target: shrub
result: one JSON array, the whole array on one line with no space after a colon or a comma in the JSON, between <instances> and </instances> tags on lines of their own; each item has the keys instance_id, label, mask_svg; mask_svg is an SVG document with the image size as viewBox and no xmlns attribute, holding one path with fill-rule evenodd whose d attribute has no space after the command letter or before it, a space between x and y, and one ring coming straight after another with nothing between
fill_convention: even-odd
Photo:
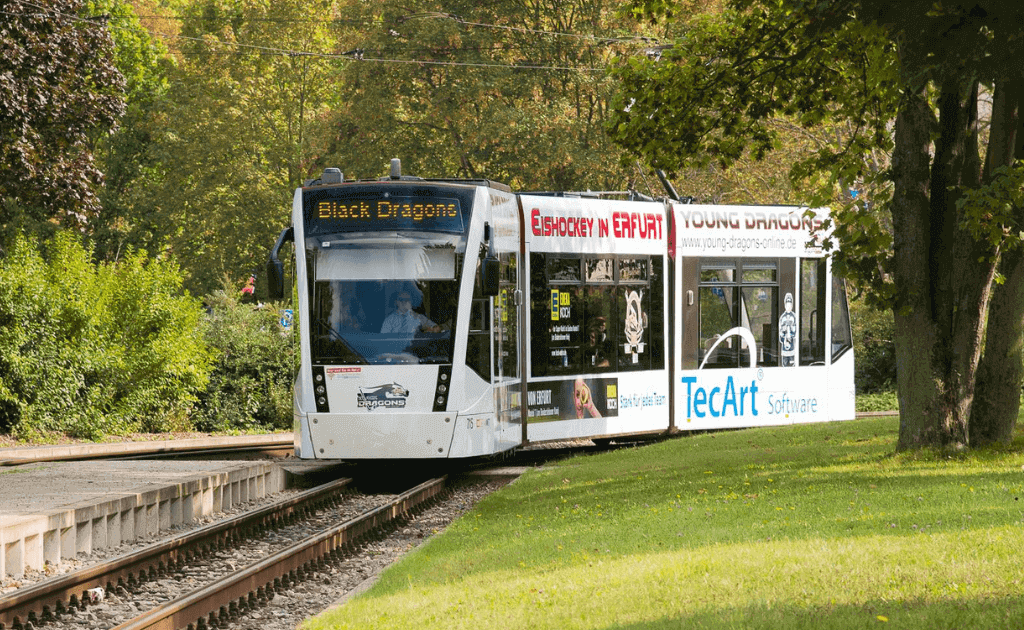
<instances>
[{"instance_id":1,"label":"shrub","mask_svg":"<svg viewBox=\"0 0 1024 630\"><path fill-rule=\"evenodd\" d=\"M206 386L209 370L208 354L198 331L202 310L199 302L182 291L182 276L176 264L163 258L149 259L144 252L130 252L118 263L93 265L91 250L69 233L58 233L42 251L34 240L19 237L6 258L0 261L0 429L23 438L53 432L94 439L109 434L188 428L188 414L199 390Z\"/></svg>"},{"instance_id":2,"label":"shrub","mask_svg":"<svg viewBox=\"0 0 1024 630\"><path fill-rule=\"evenodd\" d=\"M892 311L880 311L867 305L861 300L853 300L851 304L851 323L853 334L856 360L855 377L857 392L863 394L893 391L896 385L896 373L895 346L893 341L894 325Z\"/></svg>"},{"instance_id":3,"label":"shrub","mask_svg":"<svg viewBox=\"0 0 1024 630\"><path fill-rule=\"evenodd\" d=\"M857 396L856 401L856 412L881 412L894 411L898 412L899 406L896 391L887 391L868 394L862 394Z\"/></svg>"},{"instance_id":4,"label":"shrub","mask_svg":"<svg viewBox=\"0 0 1024 630\"><path fill-rule=\"evenodd\" d=\"M195 418L196 428L206 431L242 431L291 429L293 412L292 393L294 351L292 338L280 325L278 308L268 305L244 304L223 289L208 297L206 340L214 355L214 368L207 388L200 396L200 405Z\"/></svg>"}]
</instances>

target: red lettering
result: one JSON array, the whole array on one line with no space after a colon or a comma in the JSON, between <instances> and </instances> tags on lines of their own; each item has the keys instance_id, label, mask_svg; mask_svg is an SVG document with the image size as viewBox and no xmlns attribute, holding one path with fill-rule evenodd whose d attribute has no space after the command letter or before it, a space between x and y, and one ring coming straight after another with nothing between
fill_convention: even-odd
<instances>
[{"instance_id":1,"label":"red lettering","mask_svg":"<svg viewBox=\"0 0 1024 630\"><path fill-rule=\"evenodd\" d=\"M535 208L531 210L530 226L534 235L538 236L585 237L594 235L593 223L595 219L582 217L571 217L543 215L539 209ZM604 221L605 231L608 224Z\"/></svg>"}]
</instances>

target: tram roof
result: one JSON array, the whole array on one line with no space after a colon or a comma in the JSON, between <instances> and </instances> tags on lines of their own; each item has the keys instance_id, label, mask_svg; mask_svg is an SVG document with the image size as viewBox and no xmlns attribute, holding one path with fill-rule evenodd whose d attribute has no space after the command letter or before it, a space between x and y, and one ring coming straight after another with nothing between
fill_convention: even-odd
<instances>
[{"instance_id":1,"label":"tram roof","mask_svg":"<svg viewBox=\"0 0 1024 630\"><path fill-rule=\"evenodd\" d=\"M303 188L326 186L379 184L394 183L448 184L470 186L484 186L505 192L512 193L512 188L503 183L485 179L439 178L425 178L410 176L403 176L399 178L383 177L370 179L348 180L341 182L332 182L324 183L321 178L305 181Z\"/></svg>"}]
</instances>

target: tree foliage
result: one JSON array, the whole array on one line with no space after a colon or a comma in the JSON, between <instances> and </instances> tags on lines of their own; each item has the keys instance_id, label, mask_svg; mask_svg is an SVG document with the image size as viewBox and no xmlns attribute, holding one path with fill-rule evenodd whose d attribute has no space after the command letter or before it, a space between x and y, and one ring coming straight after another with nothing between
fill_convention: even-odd
<instances>
[{"instance_id":1,"label":"tree foliage","mask_svg":"<svg viewBox=\"0 0 1024 630\"><path fill-rule=\"evenodd\" d=\"M167 72L168 93L135 123L148 140L142 162L147 166L124 197L126 240L152 248L169 246L190 274L185 285L195 294L208 294L219 288L225 276L239 282L264 263L267 248L288 219L292 190L315 170L311 164L318 150L317 123L335 100L334 65L318 54L333 50L329 2L298 0L269 3L255 0L237 3L206 0L185 5L176 44L177 64Z\"/></svg>"},{"instance_id":2,"label":"tree foliage","mask_svg":"<svg viewBox=\"0 0 1024 630\"><path fill-rule=\"evenodd\" d=\"M425 176L491 178L521 189L622 189L638 174L633 166L620 167L621 150L610 142L603 130L615 84L603 71L615 50L637 48L636 23L615 19L612 4L577 0L474 2L462 0L445 3L421 0L401 5L348 3L345 13L370 26L354 48L339 85L344 95L333 121L335 129L328 161L357 177L379 176L390 157L402 157L405 171Z\"/></svg>"},{"instance_id":3,"label":"tree foliage","mask_svg":"<svg viewBox=\"0 0 1024 630\"><path fill-rule=\"evenodd\" d=\"M760 160L785 144L784 130L813 134L814 141L803 145L804 152L784 161L802 201L812 205L846 205L850 222L838 226L837 236L843 244L838 268L854 272L871 286L871 298L887 304L893 293L887 269L877 261L891 247L891 235L875 210L892 190L885 178L893 139L887 125L894 114L898 95L895 59L878 30L856 24L837 33L810 37L792 13L758 7L693 16L676 44L653 58L624 58L615 73L623 80L610 132L619 143L649 160L654 167L675 171L685 167L706 167L713 164L728 170L746 155ZM849 197L848 190L858 189L857 201Z\"/></svg>"},{"instance_id":4,"label":"tree foliage","mask_svg":"<svg viewBox=\"0 0 1024 630\"><path fill-rule=\"evenodd\" d=\"M83 9L81 0L55 0L42 5L17 0L0 1L3 20L0 29L0 227L7 232L17 225L34 227L53 220L68 226L83 226L100 210L96 191L102 182L102 174L94 162L94 143L99 136L114 127L124 108L124 79L110 60L114 49L103 17Z\"/></svg>"},{"instance_id":5,"label":"tree foliage","mask_svg":"<svg viewBox=\"0 0 1024 630\"><path fill-rule=\"evenodd\" d=\"M763 156L779 139L769 123L784 117L806 126L835 125L836 139L795 164L790 173L812 205L833 204L835 232L843 246L836 257L839 269L856 275L871 289L874 300L894 311L901 418L900 447L981 443L1005 433L988 425L1011 426L1019 403L1019 383L997 385L998 392L1013 392L1015 403L996 420L990 404L984 414L971 414L977 385L985 391L986 377L978 378L982 352L1004 366L1021 359L1007 358L1001 343L1014 318L987 319L998 265L1008 266L1003 276L1016 279L1013 251L1020 239L1020 207L998 175L1021 157L1018 109L1022 70L1018 61L1024 36L1024 8L1001 2L954 3L817 0L740 1L721 15L686 21L677 42L656 61L634 58L624 60L617 74L623 81L622 100L612 121L612 133L624 146L666 168L715 160L727 167L746 150ZM993 116L984 152L978 103L986 89L993 95ZM668 3L637 1L635 11L658 20L669 13ZM983 209L966 193L983 190L993 202ZM1012 281L996 287L1008 286L1006 304L1023 295ZM990 343L984 344L987 323Z\"/></svg>"},{"instance_id":6,"label":"tree foliage","mask_svg":"<svg viewBox=\"0 0 1024 630\"><path fill-rule=\"evenodd\" d=\"M102 0L90 4L95 13L109 15L108 25L115 44L114 62L125 79L126 107L117 130L101 139L97 144L98 164L104 174L104 187L98 192L103 211L90 223L89 235L96 244L96 255L105 260L117 260L127 247L148 247L155 251L160 246L136 231L147 211L140 204L140 193L158 168L149 149L152 144L156 110L167 95L168 77L173 65L163 38L153 34L144 26L132 5L124 0ZM140 10L159 16L160 7L143 5Z\"/></svg>"}]
</instances>

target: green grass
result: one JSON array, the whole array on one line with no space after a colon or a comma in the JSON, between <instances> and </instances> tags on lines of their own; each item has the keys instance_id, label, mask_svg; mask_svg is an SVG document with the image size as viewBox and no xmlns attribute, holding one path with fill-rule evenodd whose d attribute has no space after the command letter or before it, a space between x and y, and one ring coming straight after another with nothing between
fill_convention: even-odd
<instances>
[{"instance_id":1,"label":"green grass","mask_svg":"<svg viewBox=\"0 0 1024 630\"><path fill-rule=\"evenodd\" d=\"M1024 446L974 452L953 458L937 452L894 454L897 419L883 418L843 423L749 430L686 437L649 446L570 460L533 471L478 504L473 511L387 571L373 589L348 604L304 624L303 630L327 628L772 628L1020 628L1024 622Z\"/></svg>"}]
</instances>

